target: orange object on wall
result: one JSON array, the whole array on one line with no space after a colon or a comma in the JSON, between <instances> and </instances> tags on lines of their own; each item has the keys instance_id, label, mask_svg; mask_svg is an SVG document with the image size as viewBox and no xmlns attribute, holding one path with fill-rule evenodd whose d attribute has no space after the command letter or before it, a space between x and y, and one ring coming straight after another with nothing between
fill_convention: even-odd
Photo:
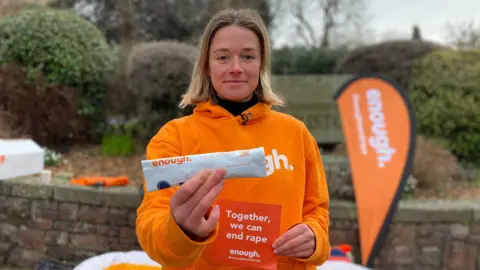
<instances>
[{"instance_id":1,"label":"orange object on wall","mask_svg":"<svg viewBox=\"0 0 480 270\"><path fill-rule=\"evenodd\" d=\"M76 185L91 186L102 186L106 187L117 186L124 186L129 184L129 180L128 176L109 177L97 176L95 177L86 177L74 178L70 180L71 183Z\"/></svg>"}]
</instances>

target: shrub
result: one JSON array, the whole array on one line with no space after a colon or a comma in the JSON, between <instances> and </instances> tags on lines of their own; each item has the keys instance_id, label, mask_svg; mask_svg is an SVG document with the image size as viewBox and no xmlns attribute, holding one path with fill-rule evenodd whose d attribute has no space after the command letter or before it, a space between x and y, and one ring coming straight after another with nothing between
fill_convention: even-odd
<instances>
[{"instance_id":1,"label":"shrub","mask_svg":"<svg viewBox=\"0 0 480 270\"><path fill-rule=\"evenodd\" d=\"M13 118L11 114L5 111L1 110L0 111L0 139L5 139L20 138L25 136L26 132L26 131L21 128L23 127L18 127L14 126Z\"/></svg>"},{"instance_id":2,"label":"shrub","mask_svg":"<svg viewBox=\"0 0 480 270\"><path fill-rule=\"evenodd\" d=\"M417 189L432 190L441 189L456 182L466 180L470 180L471 176L467 176L467 171L460 165L456 157L437 142L419 134L416 138L416 146L411 175L408 180L404 188L404 196L407 197L414 194ZM339 174L327 175L331 178L328 185L332 184L331 191L338 196L340 188L343 193L339 195L345 196L346 191L351 192L350 196L353 196L353 190L351 180L351 175L349 170L345 169L342 172L345 177L339 177ZM333 156L337 159L341 159L341 157L348 157L347 149L345 144L339 144L336 149ZM325 162L326 166L326 173L332 170L326 165L331 165L331 162Z\"/></svg>"},{"instance_id":3,"label":"shrub","mask_svg":"<svg viewBox=\"0 0 480 270\"><path fill-rule=\"evenodd\" d=\"M480 122L478 118L480 114L480 51L454 51L446 50L434 52L415 62L413 66L413 76L410 83L410 95L417 119L418 132L428 137L434 138L442 142L443 146L459 158L461 162L469 162L480 165Z\"/></svg>"},{"instance_id":4,"label":"shrub","mask_svg":"<svg viewBox=\"0 0 480 270\"><path fill-rule=\"evenodd\" d=\"M133 136L137 122L133 121L126 121L124 117L113 117L108 120L103 137L102 142L102 154L108 156L113 156L117 157L122 156L127 156L131 155L134 151L135 144Z\"/></svg>"},{"instance_id":5,"label":"shrub","mask_svg":"<svg viewBox=\"0 0 480 270\"><path fill-rule=\"evenodd\" d=\"M139 44L133 47L127 63L127 76L129 84L129 90L136 101L136 115L139 126L138 135L144 139L150 139L164 123L182 114L178 107L181 97L188 87L195 60L198 52L195 47L182 43L171 41L156 42Z\"/></svg>"},{"instance_id":6,"label":"shrub","mask_svg":"<svg viewBox=\"0 0 480 270\"><path fill-rule=\"evenodd\" d=\"M272 50L272 74L286 74L290 75L295 74L328 74L332 73L338 60L342 57L347 54L347 50L342 48L336 49L310 48L300 47L288 48L290 47L283 47L283 48Z\"/></svg>"},{"instance_id":7,"label":"shrub","mask_svg":"<svg viewBox=\"0 0 480 270\"><path fill-rule=\"evenodd\" d=\"M51 149L44 147L44 165L47 167L51 167L56 166L61 159L62 159L63 155Z\"/></svg>"},{"instance_id":8,"label":"shrub","mask_svg":"<svg viewBox=\"0 0 480 270\"><path fill-rule=\"evenodd\" d=\"M412 175L418 180L417 187L421 189L438 189L460 180L464 179L462 167L459 165L455 156L432 140L420 135L416 137L416 148L412 171Z\"/></svg>"},{"instance_id":9,"label":"shrub","mask_svg":"<svg viewBox=\"0 0 480 270\"><path fill-rule=\"evenodd\" d=\"M48 84L74 87L81 90L80 101L82 114L94 117L101 117L101 110L104 87L110 72L114 66L115 58L110 47L106 42L101 32L92 24L71 12L55 10L44 8L33 8L5 18L0 23L0 65L7 63L17 63L27 68L29 80L34 78L37 73L43 74Z\"/></svg>"},{"instance_id":10,"label":"shrub","mask_svg":"<svg viewBox=\"0 0 480 270\"><path fill-rule=\"evenodd\" d=\"M112 75L105 93L105 101L104 103L106 114L110 116L117 115L121 115L128 118L135 114L135 102L132 102L136 97L129 92L126 75L126 70L128 58L130 54L131 45L120 45L116 44L112 46L113 51L116 55L117 59L115 72Z\"/></svg>"},{"instance_id":11,"label":"shrub","mask_svg":"<svg viewBox=\"0 0 480 270\"><path fill-rule=\"evenodd\" d=\"M10 64L0 68L0 108L4 117L6 116L6 125L12 127L13 132L9 137L27 136L42 144L48 144L57 145L75 141L82 142L80 141L90 140L89 134L91 127L85 118L77 114L78 109L76 102L77 91L71 87L61 86L49 86L44 83L40 75L34 83L28 82L26 71L17 65Z\"/></svg>"},{"instance_id":12,"label":"shrub","mask_svg":"<svg viewBox=\"0 0 480 270\"><path fill-rule=\"evenodd\" d=\"M350 53L345 58L338 62L335 68L335 73L351 73L355 74L364 73L378 73L391 78L399 83L403 88L408 89L408 81L411 74L411 66L414 60L419 58L433 51L443 48L442 46L431 42L414 40L392 40L358 48Z\"/></svg>"}]
</instances>

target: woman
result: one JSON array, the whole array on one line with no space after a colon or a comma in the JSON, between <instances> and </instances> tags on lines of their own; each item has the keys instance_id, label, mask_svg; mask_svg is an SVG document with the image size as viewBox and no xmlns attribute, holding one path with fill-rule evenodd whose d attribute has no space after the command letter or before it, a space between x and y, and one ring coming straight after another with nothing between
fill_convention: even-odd
<instances>
[{"instance_id":1,"label":"woman","mask_svg":"<svg viewBox=\"0 0 480 270\"><path fill-rule=\"evenodd\" d=\"M215 254L223 248L214 248L218 235L221 206L216 205L221 198L239 202L281 205L281 216L279 224L279 236L271 245L271 253L278 257L278 269L313 269L327 260L330 250L328 234L329 216L328 212L329 198L323 166L316 142L303 123L290 116L272 110L271 106L284 104L273 92L270 85L270 45L266 27L257 13L247 10L225 10L216 14L207 25L200 47L200 54L195 65L190 86L179 106L196 105L192 115L170 121L153 137L147 148L146 159L152 159L203 153L228 151L264 147L267 158L267 178L231 179L223 181L224 170L204 171L178 187L146 193L138 212L137 231L139 243L149 256L167 269L254 269L242 267L222 267L215 260Z\"/></svg>"}]
</instances>

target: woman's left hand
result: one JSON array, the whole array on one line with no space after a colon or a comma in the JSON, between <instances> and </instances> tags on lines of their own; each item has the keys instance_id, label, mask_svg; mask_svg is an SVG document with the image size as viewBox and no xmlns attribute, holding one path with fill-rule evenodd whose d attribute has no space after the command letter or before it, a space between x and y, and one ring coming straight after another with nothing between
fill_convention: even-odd
<instances>
[{"instance_id":1,"label":"woman's left hand","mask_svg":"<svg viewBox=\"0 0 480 270\"><path fill-rule=\"evenodd\" d=\"M275 241L273 244L274 254L281 256L285 256L303 258L308 258L314 253L316 244L315 240L315 236L313 232L310 227L305 224L298 224L289 230L277 239Z\"/></svg>"}]
</instances>

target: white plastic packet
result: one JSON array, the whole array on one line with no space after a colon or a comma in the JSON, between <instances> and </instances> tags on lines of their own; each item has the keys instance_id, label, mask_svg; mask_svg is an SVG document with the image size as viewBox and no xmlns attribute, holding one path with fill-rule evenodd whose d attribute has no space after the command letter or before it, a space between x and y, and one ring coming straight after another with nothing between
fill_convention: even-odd
<instances>
[{"instance_id":1,"label":"white plastic packet","mask_svg":"<svg viewBox=\"0 0 480 270\"><path fill-rule=\"evenodd\" d=\"M21 177L39 174L44 170L44 158L45 153L44 149L33 140L29 139L0 139L0 180L6 180Z\"/></svg>"},{"instance_id":2,"label":"white plastic packet","mask_svg":"<svg viewBox=\"0 0 480 270\"><path fill-rule=\"evenodd\" d=\"M154 191L180 185L204 169L212 169L223 168L227 171L225 178L249 178L266 177L266 163L264 147L254 148L255 149L240 150L228 152L219 152L175 157L140 161L145 178L147 192Z\"/></svg>"}]
</instances>

